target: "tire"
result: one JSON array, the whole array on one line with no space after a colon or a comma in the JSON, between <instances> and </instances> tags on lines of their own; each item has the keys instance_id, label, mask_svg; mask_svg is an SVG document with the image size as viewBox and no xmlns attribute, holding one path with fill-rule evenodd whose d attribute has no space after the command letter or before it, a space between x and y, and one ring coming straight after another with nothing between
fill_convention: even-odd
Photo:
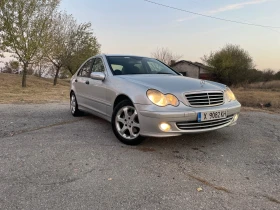
<instances>
[{"instance_id":1,"label":"tire","mask_svg":"<svg viewBox=\"0 0 280 210\"><path fill-rule=\"evenodd\" d=\"M141 143L145 139L144 137L140 135L140 123L139 121L137 112L134 106L130 100L124 100L117 105L114 110L113 113L111 122L113 131L116 137L123 143L129 145L137 145Z\"/></svg>"},{"instance_id":2,"label":"tire","mask_svg":"<svg viewBox=\"0 0 280 210\"><path fill-rule=\"evenodd\" d=\"M82 114L82 112L78 109L78 105L76 97L73 91L70 95L70 109L71 113L74 117L81 116Z\"/></svg>"}]
</instances>

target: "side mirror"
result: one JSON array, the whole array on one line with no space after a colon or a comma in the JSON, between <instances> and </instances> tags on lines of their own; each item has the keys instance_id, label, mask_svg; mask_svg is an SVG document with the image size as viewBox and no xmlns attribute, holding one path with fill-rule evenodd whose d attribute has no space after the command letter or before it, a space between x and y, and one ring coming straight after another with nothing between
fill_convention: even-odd
<instances>
[{"instance_id":1,"label":"side mirror","mask_svg":"<svg viewBox=\"0 0 280 210\"><path fill-rule=\"evenodd\" d=\"M179 72L180 76L184 76L182 75L184 74L180 73Z\"/></svg>"},{"instance_id":2,"label":"side mirror","mask_svg":"<svg viewBox=\"0 0 280 210\"><path fill-rule=\"evenodd\" d=\"M105 79L105 75L104 72L93 72L90 74L90 78L95 80L99 80L103 81Z\"/></svg>"}]
</instances>

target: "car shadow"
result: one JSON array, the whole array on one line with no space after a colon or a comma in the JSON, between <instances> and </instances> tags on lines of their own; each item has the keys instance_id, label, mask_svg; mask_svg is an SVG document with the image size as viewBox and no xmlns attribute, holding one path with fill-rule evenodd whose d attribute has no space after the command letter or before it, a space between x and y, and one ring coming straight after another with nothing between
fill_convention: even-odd
<instances>
[{"instance_id":1,"label":"car shadow","mask_svg":"<svg viewBox=\"0 0 280 210\"><path fill-rule=\"evenodd\" d=\"M125 145L117 140L113 132L111 126L111 124L107 121L98 117L88 114L86 114L83 116L94 124L99 124L105 132L102 133L103 137L108 139L106 144L112 144L132 148L132 147L137 148L146 148L146 149L142 149L147 151L151 150L155 150L165 148L172 148L174 149L184 147L194 148L194 150L205 147L206 148L215 145L220 145L225 144L233 139L228 137L234 133L230 126L222 129L203 133L189 134L185 134L180 136L172 137L160 137L162 138L147 137L140 145L132 146ZM153 148L149 150L148 148Z\"/></svg>"},{"instance_id":2,"label":"car shadow","mask_svg":"<svg viewBox=\"0 0 280 210\"><path fill-rule=\"evenodd\" d=\"M179 136L175 137L161 138L148 138L141 144L144 146L148 147L157 148L158 146L162 148L174 148L172 149L189 148L195 150L201 150L198 148L204 148L213 147L213 145L217 145L216 146L225 144L226 142L231 140L230 139L226 137L228 136L227 131L226 131L216 130L218 131L213 131L209 132L192 134L186 134Z\"/></svg>"}]
</instances>

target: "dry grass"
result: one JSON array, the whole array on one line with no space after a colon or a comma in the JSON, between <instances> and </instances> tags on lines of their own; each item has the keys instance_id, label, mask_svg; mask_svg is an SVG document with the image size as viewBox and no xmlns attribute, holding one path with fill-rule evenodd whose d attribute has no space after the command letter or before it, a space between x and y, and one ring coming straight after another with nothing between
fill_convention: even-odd
<instances>
[{"instance_id":1,"label":"dry grass","mask_svg":"<svg viewBox=\"0 0 280 210\"><path fill-rule=\"evenodd\" d=\"M70 87L69 81L63 80L58 80L57 86L53 86L52 79L39 78L34 76L27 76L27 87L22 89L21 84L21 79L22 79L21 75L17 75L0 73L0 88L1 92L0 103L38 103L55 102L59 102L68 100L69 96L69 85Z\"/></svg>"},{"instance_id":2,"label":"dry grass","mask_svg":"<svg viewBox=\"0 0 280 210\"><path fill-rule=\"evenodd\" d=\"M275 81L263 82L259 82L245 85L244 88L253 89L268 89L276 91L280 91L280 80L273 80Z\"/></svg>"},{"instance_id":3,"label":"dry grass","mask_svg":"<svg viewBox=\"0 0 280 210\"><path fill-rule=\"evenodd\" d=\"M260 82L234 87L231 88L235 94L238 100L242 105L243 106L247 107L260 108L265 111L269 111L278 112L280 113L280 80L276 80L274 81L264 82ZM269 103L273 106L270 107L265 107L264 105Z\"/></svg>"},{"instance_id":4,"label":"dry grass","mask_svg":"<svg viewBox=\"0 0 280 210\"><path fill-rule=\"evenodd\" d=\"M266 105L265 104L271 103L272 106L268 109L274 110L272 109L280 109L280 91L273 90L269 89L256 89L234 88L232 89L236 96L236 97L240 103L244 106L249 107L261 107L260 104Z\"/></svg>"},{"instance_id":5,"label":"dry grass","mask_svg":"<svg viewBox=\"0 0 280 210\"><path fill-rule=\"evenodd\" d=\"M58 80L57 86L53 86L52 79L39 78L34 76L27 76L27 87L22 89L21 84L21 75L17 75L0 73L0 88L1 92L0 103L35 103L58 102L67 101L69 98L69 81L63 80ZM257 83L251 84L245 88L241 87L232 89L240 103L246 107L260 108L260 104L264 104L271 103L272 107L263 109L263 110L274 111L280 112L280 87L278 91L278 89L280 82L278 81L274 81L264 84ZM273 87L269 90L268 87Z\"/></svg>"}]
</instances>

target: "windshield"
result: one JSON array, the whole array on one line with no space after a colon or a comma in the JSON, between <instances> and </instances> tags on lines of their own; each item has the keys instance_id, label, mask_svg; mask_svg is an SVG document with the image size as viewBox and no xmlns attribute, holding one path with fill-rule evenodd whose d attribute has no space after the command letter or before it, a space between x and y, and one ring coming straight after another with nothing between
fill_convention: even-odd
<instances>
[{"instance_id":1,"label":"windshield","mask_svg":"<svg viewBox=\"0 0 280 210\"><path fill-rule=\"evenodd\" d=\"M156 59L139 57L135 56L106 56L109 65L114 75L119 75L140 74L164 74L173 75L177 75L179 74L164 64L157 60Z\"/></svg>"}]
</instances>

